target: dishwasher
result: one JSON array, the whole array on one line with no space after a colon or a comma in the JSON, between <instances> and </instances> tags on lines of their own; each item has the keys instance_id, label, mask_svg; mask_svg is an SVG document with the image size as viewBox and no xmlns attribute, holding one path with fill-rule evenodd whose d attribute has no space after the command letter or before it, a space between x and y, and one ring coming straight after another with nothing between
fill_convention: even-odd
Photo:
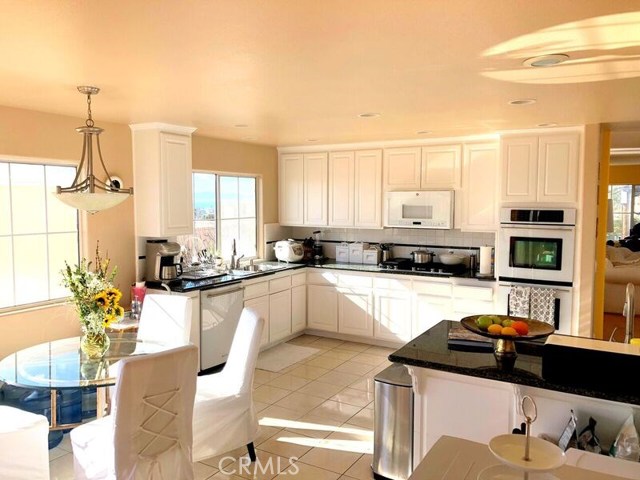
<instances>
[{"instance_id":1,"label":"dishwasher","mask_svg":"<svg viewBox=\"0 0 640 480\"><path fill-rule=\"evenodd\" d=\"M233 285L228 287L224 287L201 291L200 342L200 369L204 370L221 365L226 362L243 307L244 287Z\"/></svg>"}]
</instances>

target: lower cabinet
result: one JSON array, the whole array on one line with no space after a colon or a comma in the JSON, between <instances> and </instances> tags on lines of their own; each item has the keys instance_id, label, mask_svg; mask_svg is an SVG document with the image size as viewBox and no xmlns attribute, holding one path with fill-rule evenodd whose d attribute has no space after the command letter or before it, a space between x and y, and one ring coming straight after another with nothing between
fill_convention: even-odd
<instances>
[{"instance_id":1,"label":"lower cabinet","mask_svg":"<svg viewBox=\"0 0 640 480\"><path fill-rule=\"evenodd\" d=\"M376 289L374 295L374 314L375 318L373 336L379 339L401 342L408 342L412 337L412 327L411 295L410 291L401 291Z\"/></svg>"},{"instance_id":2,"label":"lower cabinet","mask_svg":"<svg viewBox=\"0 0 640 480\"><path fill-rule=\"evenodd\" d=\"M263 296L250 299L244 301L244 306L254 308L261 317L264 318L265 322L263 333L262 335L261 346L265 345L269 343L270 323L270 308L269 295L265 295Z\"/></svg>"},{"instance_id":3,"label":"lower cabinet","mask_svg":"<svg viewBox=\"0 0 640 480\"><path fill-rule=\"evenodd\" d=\"M370 289L338 288L338 332L347 334L365 336L369 337L373 336L372 293Z\"/></svg>"},{"instance_id":4,"label":"lower cabinet","mask_svg":"<svg viewBox=\"0 0 640 480\"><path fill-rule=\"evenodd\" d=\"M291 334L292 326L292 309L291 298L292 300L291 290L288 289L283 291L269 295L269 343L276 342L286 337Z\"/></svg>"},{"instance_id":5,"label":"lower cabinet","mask_svg":"<svg viewBox=\"0 0 640 480\"><path fill-rule=\"evenodd\" d=\"M292 288L291 291L291 333L295 333L303 331L306 327L307 322L306 319L306 285L300 285Z\"/></svg>"},{"instance_id":6,"label":"lower cabinet","mask_svg":"<svg viewBox=\"0 0 640 480\"><path fill-rule=\"evenodd\" d=\"M317 285L308 285L307 290L308 295L307 300L308 309L307 312L307 324L309 328L333 332L338 332L338 292L335 286Z\"/></svg>"}]
</instances>

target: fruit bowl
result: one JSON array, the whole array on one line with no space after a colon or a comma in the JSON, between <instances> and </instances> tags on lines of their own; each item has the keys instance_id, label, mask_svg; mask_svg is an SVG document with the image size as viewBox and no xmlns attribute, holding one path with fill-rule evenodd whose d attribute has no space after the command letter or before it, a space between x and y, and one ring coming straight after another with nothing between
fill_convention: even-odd
<instances>
[{"instance_id":1,"label":"fruit bowl","mask_svg":"<svg viewBox=\"0 0 640 480\"><path fill-rule=\"evenodd\" d=\"M498 367L504 370L512 370L514 366L517 356L515 344L518 341L531 340L545 337L553 333L555 330L554 326L545 322L526 318L491 314L490 316L498 318L502 323L506 320L525 322L528 327L528 333L525 335L505 335L489 332L480 328L476 323L476 319L486 315L477 315L465 317L461 320L461 325L476 334L496 340L494 348L494 354Z\"/></svg>"}]
</instances>

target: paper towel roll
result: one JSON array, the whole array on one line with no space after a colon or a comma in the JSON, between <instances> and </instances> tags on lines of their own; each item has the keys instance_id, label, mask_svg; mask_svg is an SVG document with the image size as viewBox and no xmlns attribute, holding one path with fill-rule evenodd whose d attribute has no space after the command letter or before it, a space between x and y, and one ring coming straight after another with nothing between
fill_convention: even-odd
<instances>
[{"instance_id":1,"label":"paper towel roll","mask_svg":"<svg viewBox=\"0 0 640 480\"><path fill-rule=\"evenodd\" d=\"M492 253L493 247L489 246L481 246L480 249L479 272L480 275L490 275L492 272Z\"/></svg>"}]
</instances>

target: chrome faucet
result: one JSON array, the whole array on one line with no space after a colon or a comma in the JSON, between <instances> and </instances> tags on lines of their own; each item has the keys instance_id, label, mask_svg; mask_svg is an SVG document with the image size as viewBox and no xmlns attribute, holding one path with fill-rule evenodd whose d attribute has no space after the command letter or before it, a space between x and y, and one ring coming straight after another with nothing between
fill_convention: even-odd
<instances>
[{"instance_id":1,"label":"chrome faucet","mask_svg":"<svg viewBox=\"0 0 640 480\"><path fill-rule=\"evenodd\" d=\"M634 334L635 305L634 296L635 292L635 288L633 283L628 283L626 287L626 291L625 302L623 310L623 314L626 320L625 327L625 332L624 343L629 343Z\"/></svg>"}]
</instances>

